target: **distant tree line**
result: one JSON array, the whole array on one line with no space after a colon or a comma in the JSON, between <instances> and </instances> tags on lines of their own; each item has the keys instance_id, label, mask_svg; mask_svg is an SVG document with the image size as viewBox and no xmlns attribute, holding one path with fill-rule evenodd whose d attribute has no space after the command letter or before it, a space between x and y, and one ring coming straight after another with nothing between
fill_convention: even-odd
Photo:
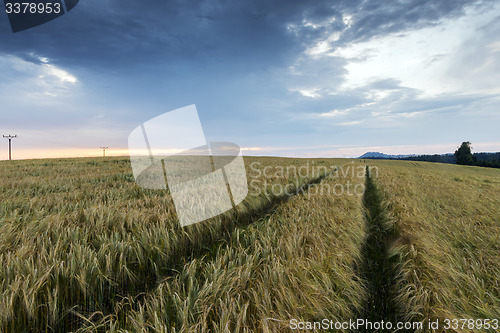
<instances>
[{"instance_id":1,"label":"distant tree line","mask_svg":"<svg viewBox=\"0 0 500 333\"><path fill-rule=\"evenodd\" d=\"M403 158L399 158L403 160L420 161L430 162L445 163L455 164L457 160L455 156L450 154L441 155L437 154L433 154L435 155L421 155L411 156Z\"/></svg>"},{"instance_id":2,"label":"distant tree line","mask_svg":"<svg viewBox=\"0 0 500 333\"><path fill-rule=\"evenodd\" d=\"M500 153L498 152L496 153L474 153L473 155L476 159L477 160L476 165L485 167L489 167L500 168Z\"/></svg>"},{"instance_id":3,"label":"distant tree line","mask_svg":"<svg viewBox=\"0 0 500 333\"><path fill-rule=\"evenodd\" d=\"M367 159L380 159L403 160L418 161L443 163L479 166L486 167L500 168L500 152L494 153L472 153L471 143L467 141L462 143L460 147L458 147L454 154L447 154L439 155L441 154L427 155L419 155L403 157L367 157Z\"/></svg>"},{"instance_id":4,"label":"distant tree line","mask_svg":"<svg viewBox=\"0 0 500 333\"><path fill-rule=\"evenodd\" d=\"M500 168L500 153L476 153L472 154L472 150L471 143L468 141L462 143L460 147L455 151L454 155L456 158L456 163L462 165L472 165L476 166L489 167Z\"/></svg>"}]
</instances>

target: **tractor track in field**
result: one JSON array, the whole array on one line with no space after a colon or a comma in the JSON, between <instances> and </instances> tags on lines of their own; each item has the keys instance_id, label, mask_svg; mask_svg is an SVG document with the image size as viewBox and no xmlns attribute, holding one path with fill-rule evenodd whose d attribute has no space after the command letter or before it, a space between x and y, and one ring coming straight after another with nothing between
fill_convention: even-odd
<instances>
[{"instance_id":1,"label":"tractor track in field","mask_svg":"<svg viewBox=\"0 0 500 333\"><path fill-rule=\"evenodd\" d=\"M129 281L125 282L124 290L129 290L129 292L115 294L120 287L109 288L110 297L115 300L108 303L98 317L103 318L111 316L121 318L125 318L128 312L137 308L145 298L148 293L156 288L160 282L168 278L178 275L182 270L183 266L193 260L203 258L208 261L215 259L216 249L230 241L232 233L237 229L246 227L257 221L262 219L276 211L279 207L295 196L305 193L313 186L320 183L326 178L335 172L337 168L332 171L319 176L285 191L280 195L275 195L271 197L264 204L249 212L243 212L236 210L233 216L225 220L221 225L219 234L215 234L207 229L203 236L204 241L196 243L186 236L186 241L176 253L168 272L160 277L152 279L145 276L132 283ZM131 300L135 301L116 313L116 299L122 297ZM78 320L79 325L74 326L75 318L72 321L71 330L80 329L84 329L88 327L84 322ZM202 244L216 244L210 248L208 248ZM186 228L197 227L195 226L189 226ZM56 329L56 331L66 331ZM136 292L130 292L131 289ZM64 326L66 330L69 327Z\"/></svg>"},{"instance_id":2,"label":"tractor track in field","mask_svg":"<svg viewBox=\"0 0 500 333\"><path fill-rule=\"evenodd\" d=\"M363 199L363 203L365 210L365 225L366 235L361 250L362 256L358 271L367 288L367 294L362 308L355 310L356 318L361 318L373 323L388 322L395 324L402 321L405 316L405 311L396 299L398 294L397 285L400 266L400 258L398 254L391 250L395 241L399 238L399 234L393 223L388 217L382 202L384 197L377 187L373 178L370 174L370 170L367 165L366 172L365 191ZM395 327L392 329L380 330L368 327L353 331L356 332L392 332L396 331ZM405 332L403 329L397 332Z\"/></svg>"}]
</instances>

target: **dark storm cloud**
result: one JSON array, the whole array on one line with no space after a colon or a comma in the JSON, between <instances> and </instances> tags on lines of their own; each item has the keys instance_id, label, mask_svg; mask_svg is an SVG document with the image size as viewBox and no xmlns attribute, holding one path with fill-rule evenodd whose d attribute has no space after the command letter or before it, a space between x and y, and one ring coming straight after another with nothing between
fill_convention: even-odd
<instances>
[{"instance_id":1,"label":"dark storm cloud","mask_svg":"<svg viewBox=\"0 0 500 333\"><path fill-rule=\"evenodd\" d=\"M333 2L325 1L321 2L322 6L315 10L304 10L301 18L320 26L315 28L305 26L299 27L297 35L303 38L302 43L312 38L322 38L326 41L329 35L335 32L342 32L339 39L330 44L333 48L354 42L366 41L374 37L430 26L438 24L444 18L458 17L464 14L464 8L472 6L482 6L486 3L494 3L494 0L475 1L465 0L445 0L441 1L427 0L418 0L414 1L398 0L375 1L371 0L346 0Z\"/></svg>"},{"instance_id":2,"label":"dark storm cloud","mask_svg":"<svg viewBox=\"0 0 500 333\"><path fill-rule=\"evenodd\" d=\"M80 63L84 66L113 66L123 64L136 64L142 61L161 60L169 61L186 60L217 60L240 57L250 62L256 61L280 61L279 56L286 50L290 50L290 37L282 27L283 21L292 16L283 2L270 5L269 2L238 4L228 1L204 1L192 2L188 5L180 1L142 1L120 0L108 1L88 0L60 19L31 30L16 34L4 32L1 36L1 52L18 55L33 52L66 63ZM300 11L304 4L297 7L288 2L295 11Z\"/></svg>"},{"instance_id":3,"label":"dark storm cloud","mask_svg":"<svg viewBox=\"0 0 500 333\"><path fill-rule=\"evenodd\" d=\"M464 0L445 0L441 1L427 0L421 0L417 1L363 1L356 6L356 11L362 15L354 13L355 17L353 24L345 35L343 39L348 41L357 40L365 40L377 35L381 35L401 31L407 29L420 27L435 24L440 18L447 17L460 16L463 12L464 7L475 3L474 1Z\"/></svg>"},{"instance_id":4,"label":"dark storm cloud","mask_svg":"<svg viewBox=\"0 0 500 333\"><path fill-rule=\"evenodd\" d=\"M15 34L4 31L0 35L0 52L24 57L30 53L53 59L58 64L74 66L112 68L161 60L170 63L196 60L200 62L235 62L242 66L265 65L279 65L294 55L312 40L334 31L343 31L346 27L342 19L343 15L353 15L353 25L342 35L342 41L346 42L355 39L365 39L378 34L396 31L417 25L430 24L442 16L459 14L467 1L353 1L349 0L335 1L260 0L243 2L209 0L185 2L186 1L88 0L82 2L73 10L59 19L36 28ZM315 23L329 22L316 29L302 26L303 21ZM291 23L298 27L295 35L286 29Z\"/></svg>"}]
</instances>

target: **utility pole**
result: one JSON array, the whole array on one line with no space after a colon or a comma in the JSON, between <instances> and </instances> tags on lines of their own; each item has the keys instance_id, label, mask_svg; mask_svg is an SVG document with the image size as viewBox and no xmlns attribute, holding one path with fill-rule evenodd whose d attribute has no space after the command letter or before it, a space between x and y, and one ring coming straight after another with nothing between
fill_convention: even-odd
<instances>
[{"instance_id":1,"label":"utility pole","mask_svg":"<svg viewBox=\"0 0 500 333\"><path fill-rule=\"evenodd\" d=\"M11 152L12 148L11 142L13 138L17 138L17 135L12 136L12 135L8 134L10 135L3 135L3 137L8 139L9 141L9 160L13 159L12 158Z\"/></svg>"},{"instance_id":2,"label":"utility pole","mask_svg":"<svg viewBox=\"0 0 500 333\"><path fill-rule=\"evenodd\" d=\"M105 153L106 149L110 148L108 147L100 147L100 149L103 149L103 157L105 157Z\"/></svg>"}]
</instances>

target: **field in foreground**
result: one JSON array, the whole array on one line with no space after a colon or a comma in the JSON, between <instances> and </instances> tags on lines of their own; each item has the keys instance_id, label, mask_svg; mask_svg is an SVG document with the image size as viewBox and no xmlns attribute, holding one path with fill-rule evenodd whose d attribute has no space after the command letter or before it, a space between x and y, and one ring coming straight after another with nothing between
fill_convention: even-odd
<instances>
[{"instance_id":1,"label":"field in foreground","mask_svg":"<svg viewBox=\"0 0 500 333\"><path fill-rule=\"evenodd\" d=\"M400 296L410 310L414 312L417 318L439 320L442 326L452 321L450 331L465 332L475 331L480 332L488 331L495 332L500 328L485 329L484 320L490 319L492 324L497 323L500 318L500 170L495 169L432 163L424 163L395 161L387 162L380 161L375 163L380 169L379 184L383 187L388 208L401 234L400 242L396 245L400 247L404 268L402 272L404 293ZM479 328L479 321L472 325L470 320L483 320L483 324Z\"/></svg>"},{"instance_id":2,"label":"field in foreground","mask_svg":"<svg viewBox=\"0 0 500 333\"><path fill-rule=\"evenodd\" d=\"M290 331L290 319L305 322L328 320L339 321L360 318L418 321L439 320L441 329L446 325L445 319L500 319L500 239L500 171L493 169L397 161L368 161L371 178L366 179L364 160L245 158L251 194L235 210L196 225L180 229L168 191L142 189L135 185L127 158L1 161L0 218L0 330L7 332L127 331L134 332L259 332ZM482 329L457 327L456 332L486 331ZM355 192L356 187L366 186L366 193ZM424 326L422 331L433 331Z\"/></svg>"}]
</instances>

